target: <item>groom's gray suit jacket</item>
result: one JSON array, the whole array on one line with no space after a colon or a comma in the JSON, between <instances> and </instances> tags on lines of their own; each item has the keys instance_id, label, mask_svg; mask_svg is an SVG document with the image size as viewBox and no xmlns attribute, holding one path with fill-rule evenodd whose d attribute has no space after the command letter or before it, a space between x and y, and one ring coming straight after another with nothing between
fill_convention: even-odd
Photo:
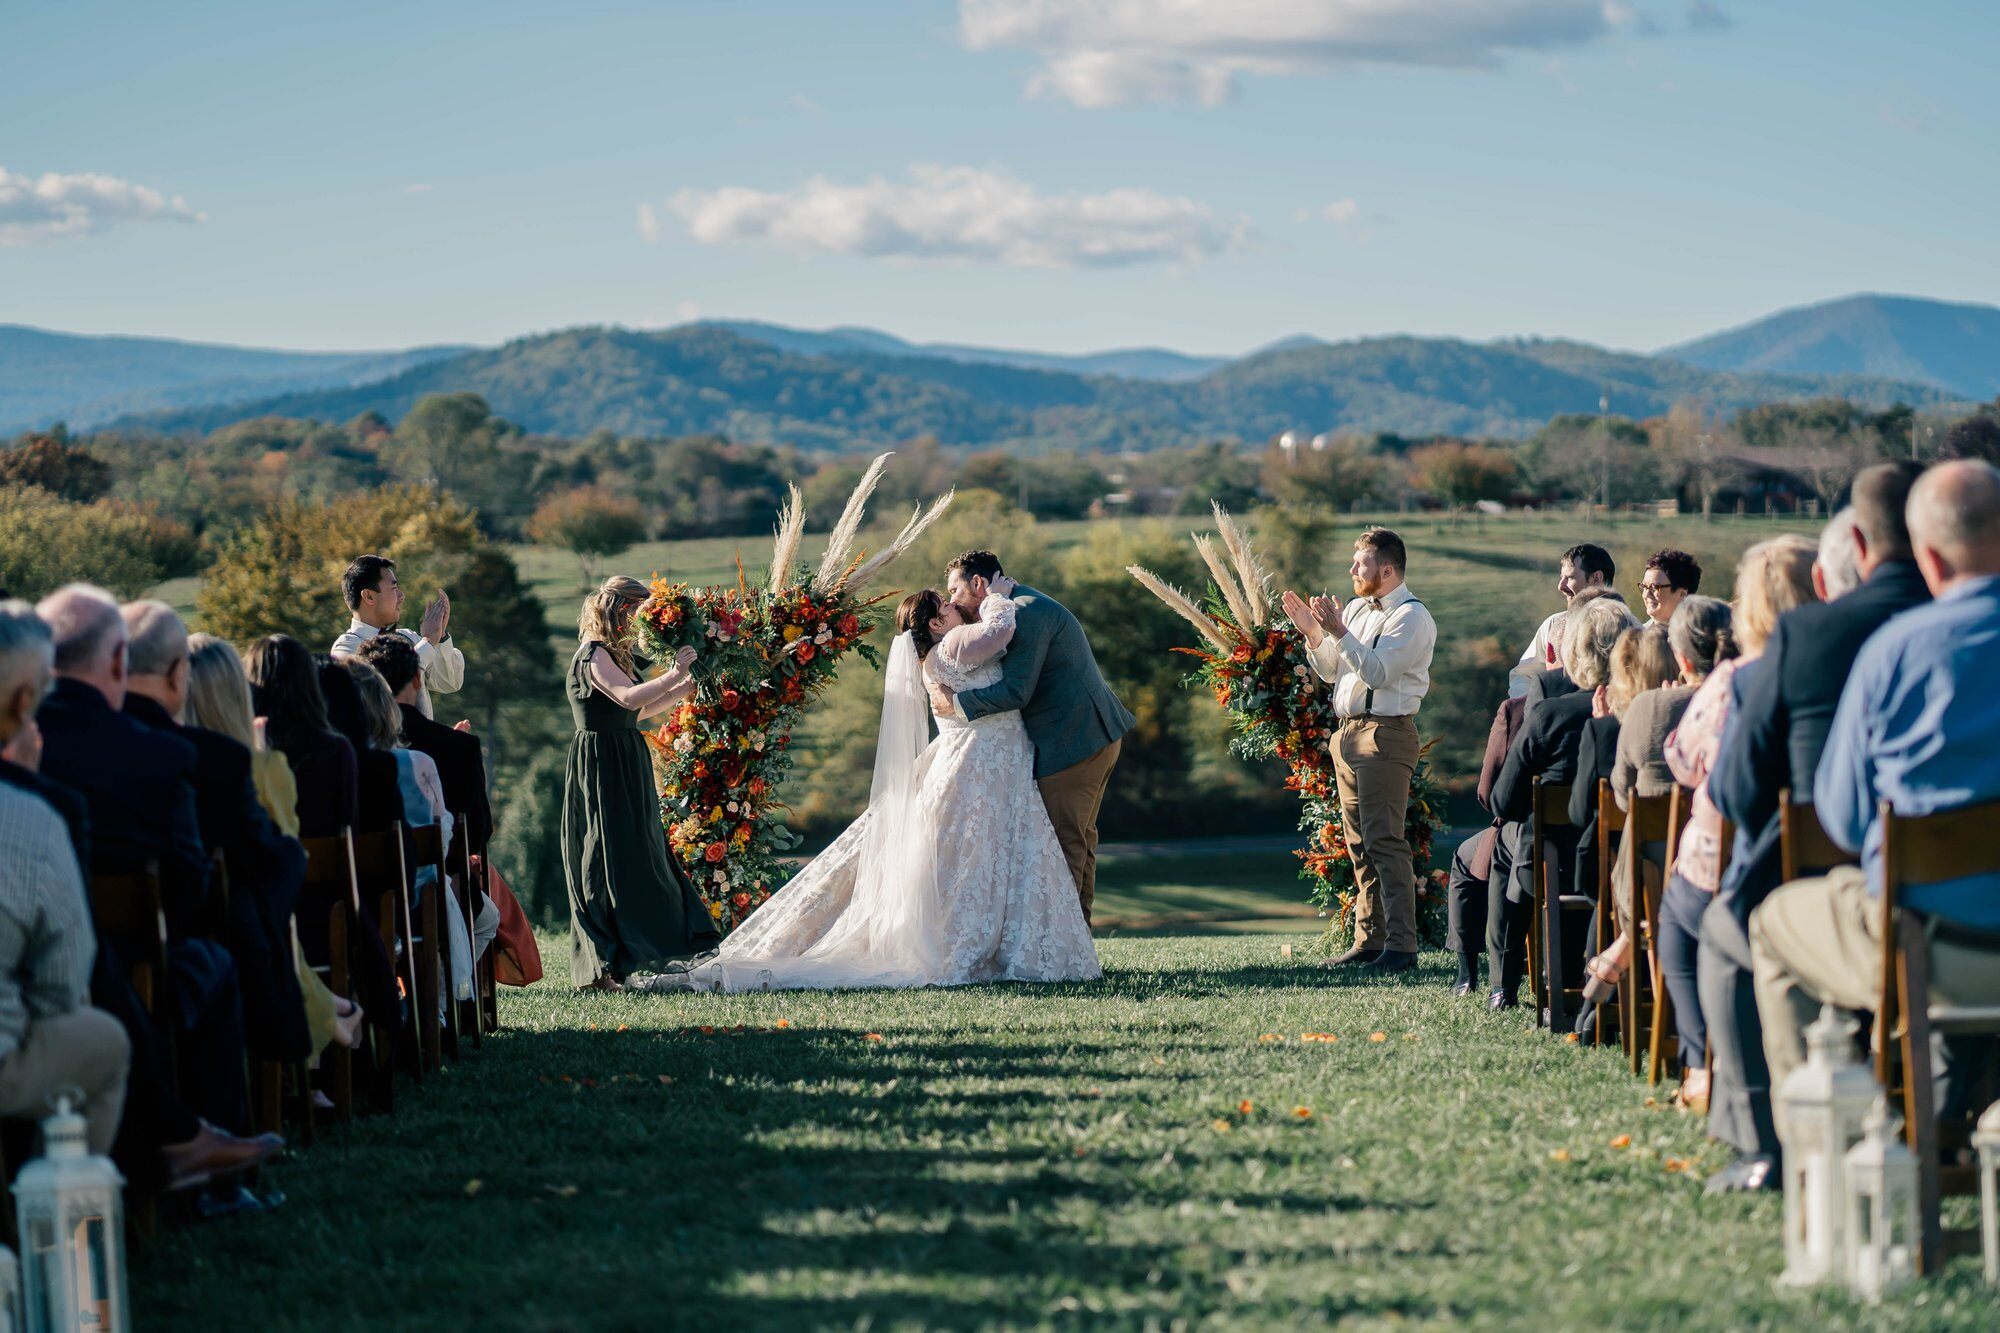
<instances>
[{"instance_id":1,"label":"groom's gray suit jacket","mask_svg":"<svg viewBox=\"0 0 2000 1333\"><path fill-rule=\"evenodd\" d=\"M1072 613L1048 595L1018 584L1013 599L1017 609L1015 632L1001 665L1002 679L993 685L956 696L968 720L1019 709L1035 752L1034 776L1039 780L1080 763L1116 741L1136 725L1136 719L1112 693L1095 659L1083 629Z\"/></svg>"}]
</instances>

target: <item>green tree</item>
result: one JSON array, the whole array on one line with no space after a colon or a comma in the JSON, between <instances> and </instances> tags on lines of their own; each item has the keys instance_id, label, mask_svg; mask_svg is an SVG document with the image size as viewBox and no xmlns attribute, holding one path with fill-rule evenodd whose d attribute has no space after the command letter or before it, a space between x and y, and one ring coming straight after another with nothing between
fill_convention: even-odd
<instances>
[{"instance_id":1,"label":"green tree","mask_svg":"<svg viewBox=\"0 0 2000 1333\"><path fill-rule=\"evenodd\" d=\"M200 548L191 532L183 525L161 517L146 508L112 499L86 504L73 503L37 486L0 486L0 586L10 596L35 599L70 581L97 583L124 598L140 597L165 579L192 574L198 568Z\"/></svg>"},{"instance_id":2,"label":"green tree","mask_svg":"<svg viewBox=\"0 0 2000 1333\"><path fill-rule=\"evenodd\" d=\"M462 497L500 530L508 530L531 502L529 455L513 446L519 430L494 414L484 399L473 392L431 395L419 400L396 428L383 454L394 476L403 482L430 486Z\"/></svg>"},{"instance_id":3,"label":"green tree","mask_svg":"<svg viewBox=\"0 0 2000 1333\"><path fill-rule=\"evenodd\" d=\"M535 510L526 530L534 541L569 551L578 558L584 588L593 586L596 561L619 555L646 536L646 518L637 500L598 485L552 495Z\"/></svg>"},{"instance_id":4,"label":"green tree","mask_svg":"<svg viewBox=\"0 0 2000 1333\"><path fill-rule=\"evenodd\" d=\"M1309 444L1288 450L1274 445L1266 455L1263 470L1263 490L1281 504L1326 506L1338 511L1380 494L1387 474L1382 459L1360 441L1346 435L1328 439L1322 435Z\"/></svg>"}]
</instances>

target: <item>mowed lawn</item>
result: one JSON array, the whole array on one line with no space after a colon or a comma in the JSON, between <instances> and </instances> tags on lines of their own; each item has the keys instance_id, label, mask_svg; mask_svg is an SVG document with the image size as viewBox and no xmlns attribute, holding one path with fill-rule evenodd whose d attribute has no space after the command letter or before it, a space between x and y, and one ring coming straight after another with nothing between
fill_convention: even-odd
<instances>
[{"instance_id":1,"label":"mowed lawn","mask_svg":"<svg viewBox=\"0 0 2000 1333\"><path fill-rule=\"evenodd\" d=\"M1564 1045L1446 994L1440 955L1413 982L1340 979L1280 953L1289 936L1109 939L1104 981L1087 985L889 993L637 996L582 995L554 982L503 997L504 1034L400 1103L397 1116L337 1130L273 1175L290 1200L275 1216L168 1228L137 1255L134 1290L140 1329L526 1330L1295 1327L1328 1324L1566 1329L1993 1328L1996 1305L1967 1262L1884 1310L1863 1310L1836 1293L1780 1294L1778 1198L1704 1198L1698 1178L1719 1162L1695 1120L1647 1103L1615 1053Z\"/></svg>"}]
</instances>

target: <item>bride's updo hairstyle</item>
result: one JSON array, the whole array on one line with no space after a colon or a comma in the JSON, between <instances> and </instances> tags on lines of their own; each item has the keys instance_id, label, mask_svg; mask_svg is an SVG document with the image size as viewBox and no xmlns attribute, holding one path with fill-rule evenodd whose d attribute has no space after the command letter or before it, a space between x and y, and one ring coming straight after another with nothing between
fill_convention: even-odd
<instances>
[{"instance_id":1,"label":"bride's updo hairstyle","mask_svg":"<svg viewBox=\"0 0 2000 1333\"><path fill-rule=\"evenodd\" d=\"M579 617L579 642L601 642L619 668L630 678L637 679L630 643L629 622L631 613L650 596L647 585L629 576L615 575L608 578L585 599Z\"/></svg>"},{"instance_id":2,"label":"bride's updo hairstyle","mask_svg":"<svg viewBox=\"0 0 2000 1333\"><path fill-rule=\"evenodd\" d=\"M896 617L897 631L910 633L919 661L926 659L939 640L931 628L931 622L943 612L944 598L935 590L927 588L909 595L900 603Z\"/></svg>"}]
</instances>

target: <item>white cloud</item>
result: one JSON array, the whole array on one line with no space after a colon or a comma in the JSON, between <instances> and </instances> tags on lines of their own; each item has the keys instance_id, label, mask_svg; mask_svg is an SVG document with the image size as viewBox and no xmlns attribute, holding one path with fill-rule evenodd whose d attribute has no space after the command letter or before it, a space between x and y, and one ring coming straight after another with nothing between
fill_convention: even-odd
<instances>
[{"instance_id":1,"label":"white cloud","mask_svg":"<svg viewBox=\"0 0 2000 1333\"><path fill-rule=\"evenodd\" d=\"M637 208L637 229L641 238L649 244L658 243L662 238L664 233L662 223L657 211L652 204L641 202Z\"/></svg>"},{"instance_id":2,"label":"white cloud","mask_svg":"<svg viewBox=\"0 0 2000 1333\"><path fill-rule=\"evenodd\" d=\"M1314 221L1321 221L1344 227L1358 220L1361 216L1362 210L1357 201L1347 196L1318 206L1297 208L1293 214L1294 221L1302 223Z\"/></svg>"},{"instance_id":3,"label":"white cloud","mask_svg":"<svg viewBox=\"0 0 2000 1333\"><path fill-rule=\"evenodd\" d=\"M36 178L0 169L0 245L27 245L86 233L120 222L176 221L199 222L206 219L178 196L168 197L148 187L99 173L46 173Z\"/></svg>"},{"instance_id":4,"label":"white cloud","mask_svg":"<svg viewBox=\"0 0 2000 1333\"><path fill-rule=\"evenodd\" d=\"M412 196L430 193L434 188L431 183L423 182L414 182L402 186L402 192Z\"/></svg>"},{"instance_id":5,"label":"white cloud","mask_svg":"<svg viewBox=\"0 0 2000 1333\"><path fill-rule=\"evenodd\" d=\"M816 176L791 191L765 191L744 187L680 191L664 207L683 221L691 238L701 243L766 243L797 251L915 259L988 262L1023 268L1099 268L1154 262L1194 262L1246 246L1252 233L1246 219L1220 217L1199 201L1134 187L1089 194L1049 194L1000 171L961 166L915 165L903 182L878 177L850 186ZM660 219L650 205L641 205L641 232L656 240Z\"/></svg>"},{"instance_id":6,"label":"white cloud","mask_svg":"<svg viewBox=\"0 0 2000 1333\"><path fill-rule=\"evenodd\" d=\"M794 108L811 117L818 118L824 115L824 108L814 100L801 93L794 93L789 100Z\"/></svg>"},{"instance_id":7,"label":"white cloud","mask_svg":"<svg viewBox=\"0 0 2000 1333\"><path fill-rule=\"evenodd\" d=\"M697 321L700 317L703 309L698 302L683 299L674 305L674 317L677 322L683 323Z\"/></svg>"},{"instance_id":8,"label":"white cloud","mask_svg":"<svg viewBox=\"0 0 2000 1333\"><path fill-rule=\"evenodd\" d=\"M1457 68L1493 68L1518 52L1551 50L1600 40L1625 27L1647 27L1647 22L1626 0L960 0L960 38L969 49L1023 48L1035 52L1043 63L1029 81L1029 93L1060 97L1085 108L1151 101L1192 101L1212 106L1229 100L1242 76L1325 73L1362 63Z\"/></svg>"}]
</instances>

